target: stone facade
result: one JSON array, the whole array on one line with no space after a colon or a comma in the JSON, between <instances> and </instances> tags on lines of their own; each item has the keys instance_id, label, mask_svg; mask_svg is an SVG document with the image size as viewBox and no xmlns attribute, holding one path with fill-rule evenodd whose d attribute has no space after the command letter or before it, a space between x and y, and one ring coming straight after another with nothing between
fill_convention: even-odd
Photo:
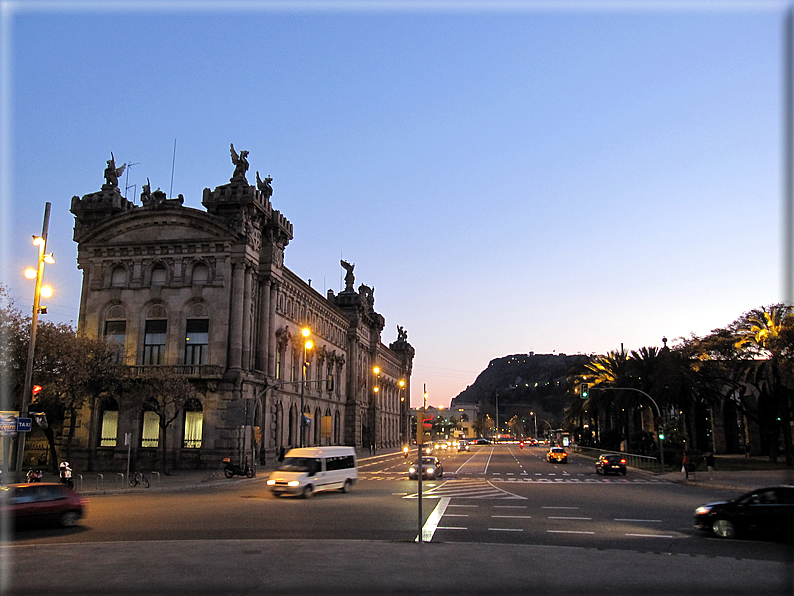
<instances>
[{"instance_id":1,"label":"stone facade","mask_svg":"<svg viewBox=\"0 0 794 596\"><path fill-rule=\"evenodd\" d=\"M71 211L75 216L74 240L78 243L78 266L83 275L78 331L84 334L111 338L123 345L123 362L139 372L149 367L166 368L189 379L201 397L177 416L166 437L170 464L178 468L215 467L225 457L262 461L284 448L317 445L350 445L359 448L399 446L408 436L410 381L414 351L401 327L396 341L387 346L380 341L385 318L374 310L374 291L363 284L354 291L351 265L344 292L322 295L284 266L284 250L293 237L293 226L271 203L270 178L250 186L245 178L247 152L234 153L235 172L229 183L203 191L203 210L183 206L183 198L171 199L145 185L140 207L123 198L113 176L100 191L72 199ZM98 396L79 413L76 464L86 469L118 469L127 463L127 435L139 466L157 458L159 440L150 415L118 395ZM309 326L314 347L306 352L305 384L301 370L304 348L301 329Z\"/></svg>"}]
</instances>

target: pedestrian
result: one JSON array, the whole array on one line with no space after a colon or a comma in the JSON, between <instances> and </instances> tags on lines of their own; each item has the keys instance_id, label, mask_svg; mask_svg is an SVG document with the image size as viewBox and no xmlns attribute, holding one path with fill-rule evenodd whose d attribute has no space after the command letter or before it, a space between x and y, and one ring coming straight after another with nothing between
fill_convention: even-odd
<instances>
[{"instance_id":1,"label":"pedestrian","mask_svg":"<svg viewBox=\"0 0 794 596\"><path fill-rule=\"evenodd\" d=\"M709 451L706 456L706 463L709 474L713 471L714 467L714 456L713 452Z\"/></svg>"},{"instance_id":2,"label":"pedestrian","mask_svg":"<svg viewBox=\"0 0 794 596\"><path fill-rule=\"evenodd\" d=\"M279 451L278 458L279 463L283 462L283 461L285 457L285 448L282 446Z\"/></svg>"},{"instance_id":3,"label":"pedestrian","mask_svg":"<svg viewBox=\"0 0 794 596\"><path fill-rule=\"evenodd\" d=\"M682 462L682 470L685 474L685 478L688 479L689 467L690 461L687 453L685 452L684 451Z\"/></svg>"}]
</instances>

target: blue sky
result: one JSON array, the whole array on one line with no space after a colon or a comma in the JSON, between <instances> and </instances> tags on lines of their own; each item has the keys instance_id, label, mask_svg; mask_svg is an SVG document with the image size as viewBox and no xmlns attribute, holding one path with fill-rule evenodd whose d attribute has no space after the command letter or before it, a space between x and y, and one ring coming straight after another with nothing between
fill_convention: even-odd
<instances>
[{"instance_id":1,"label":"blue sky","mask_svg":"<svg viewBox=\"0 0 794 596\"><path fill-rule=\"evenodd\" d=\"M249 150L249 179L273 176L273 203L294 225L295 237L286 250L285 264L321 292L341 289L340 256L356 264L356 282L375 286L375 308L386 317L385 344L396 339L396 325L404 326L416 351L412 391L415 405L426 383L432 405L447 404L494 358L515 353L602 353L619 348L636 349L726 325L747 310L782 300L782 38L783 2L366 2L362 3L34 2L2 2L2 226L0 277L27 313L34 288L20 273L37 258L29 237L40 232L45 201L53 203L48 247L58 259L44 274L57 293L48 303L50 320L77 321L81 278L72 233L71 197L98 191L111 150L119 163L137 163L121 178L136 201L145 180L169 193L175 140L173 195L183 194L187 206L201 208L202 189L226 183L233 172L228 145Z\"/></svg>"}]
</instances>

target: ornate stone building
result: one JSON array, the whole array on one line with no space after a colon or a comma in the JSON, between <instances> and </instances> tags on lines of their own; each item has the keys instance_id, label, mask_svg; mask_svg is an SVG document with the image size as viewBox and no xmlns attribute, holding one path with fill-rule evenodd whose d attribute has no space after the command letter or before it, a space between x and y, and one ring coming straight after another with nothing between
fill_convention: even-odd
<instances>
[{"instance_id":1,"label":"ornate stone building","mask_svg":"<svg viewBox=\"0 0 794 596\"><path fill-rule=\"evenodd\" d=\"M165 368L189 379L200 395L180 412L166 435L170 464L182 468L216 466L223 457L244 457L260 461L284 447L339 444L359 447L396 447L407 438L413 349L401 327L396 342L383 345L384 317L374 310L374 290L362 284L354 290L353 266L342 262L347 271L345 290L323 296L284 266L284 250L293 237L293 225L271 205L271 178L250 185L246 178L248 152L231 149L235 172L228 184L204 190L202 202L207 211L183 206L183 198L172 199L144 185L140 207L122 197L117 180L122 170L111 159L105 172L106 182L98 192L72 199L71 211L75 216L74 240L78 243L78 267L84 272L78 330L90 336L105 336L121 344L123 361L139 372L148 368ZM160 435L157 415L125 400L123 394L99 397L80 411L77 464L88 470L118 468L127 460L126 436L140 466L157 457ZM305 341L300 330L308 326L314 346L306 352L306 383L301 383Z\"/></svg>"}]
</instances>

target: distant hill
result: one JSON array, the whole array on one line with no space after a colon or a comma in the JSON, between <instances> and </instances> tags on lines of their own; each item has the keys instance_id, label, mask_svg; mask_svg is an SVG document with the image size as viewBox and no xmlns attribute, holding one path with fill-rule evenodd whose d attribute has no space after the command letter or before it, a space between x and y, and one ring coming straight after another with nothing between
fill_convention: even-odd
<instances>
[{"instance_id":1,"label":"distant hill","mask_svg":"<svg viewBox=\"0 0 794 596\"><path fill-rule=\"evenodd\" d=\"M486 369L479 374L475 382L452 400L450 408L466 404L480 404L480 414L487 414L494 418L497 390L499 397L499 418L503 423L514 415L529 416L530 411L535 411L539 421L546 420L555 427L562 423L565 405L571 398L567 380L570 374L578 372L589 359L587 355L543 354L528 353L512 355L492 360Z\"/></svg>"}]
</instances>

